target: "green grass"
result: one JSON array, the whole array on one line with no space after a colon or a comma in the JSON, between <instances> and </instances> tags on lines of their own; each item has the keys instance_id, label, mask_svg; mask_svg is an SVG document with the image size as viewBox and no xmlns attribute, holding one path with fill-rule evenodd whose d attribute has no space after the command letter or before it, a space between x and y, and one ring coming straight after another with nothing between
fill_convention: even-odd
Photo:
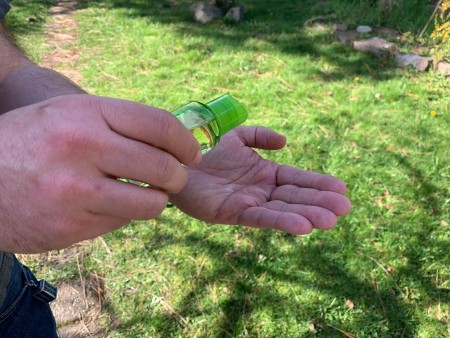
<instances>
[{"instance_id":1,"label":"green grass","mask_svg":"<svg viewBox=\"0 0 450 338\"><path fill-rule=\"evenodd\" d=\"M437 74L394 69L392 64L354 51L337 43L329 31L317 31L303 24L308 18L336 10L337 19L346 17L351 25L361 9L347 2L318 4L314 1L289 1L241 0L248 12L245 23L234 25L217 22L201 27L190 20L187 1L113 1L85 1L78 16L80 63L85 86L91 93L133 100L171 110L190 100L208 100L228 91L247 105L251 112L247 125L262 124L288 136L288 146L280 152L263 152L264 156L283 163L335 175L347 182L354 210L334 230L298 237L276 232L208 224L191 219L175 209L168 210L156 220L135 223L103 237L107 246L98 241L81 256L62 266L31 262L40 275L53 280L77 278L79 271L87 276L94 272L103 277L108 293L105 324L111 337L343 337L342 330L358 337L442 337L450 335L450 227L450 176L449 135L450 125L448 81ZM429 12L424 12L417 22L428 20Z\"/></svg>"},{"instance_id":2,"label":"green grass","mask_svg":"<svg viewBox=\"0 0 450 338\"><path fill-rule=\"evenodd\" d=\"M23 47L27 54L33 61L38 62L42 56L48 49L48 47L44 46L45 36L44 24L46 23L48 16L47 12L53 2L52 0L35 0L31 1L23 0L15 0L12 4L12 9L6 17L6 22L8 29L14 33L18 43Z\"/></svg>"}]
</instances>

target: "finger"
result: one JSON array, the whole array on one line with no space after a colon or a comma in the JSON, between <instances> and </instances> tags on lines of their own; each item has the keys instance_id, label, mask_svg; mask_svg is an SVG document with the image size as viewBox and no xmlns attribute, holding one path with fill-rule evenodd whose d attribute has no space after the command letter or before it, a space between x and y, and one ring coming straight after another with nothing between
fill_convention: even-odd
<instances>
[{"instance_id":1,"label":"finger","mask_svg":"<svg viewBox=\"0 0 450 338\"><path fill-rule=\"evenodd\" d=\"M348 198L341 194L330 191L321 191L316 189L302 188L292 185L285 185L276 188L271 195L271 201L277 201L277 200L292 204L316 206L328 209L338 216L342 216L348 214L351 208L351 204Z\"/></svg>"},{"instance_id":2,"label":"finger","mask_svg":"<svg viewBox=\"0 0 450 338\"><path fill-rule=\"evenodd\" d=\"M250 147L255 148L267 150L278 150L283 148L286 143L286 139L283 135L279 134L274 131L264 127L258 126L249 127L241 126L243 127L236 128L235 132L245 145Z\"/></svg>"},{"instance_id":3,"label":"finger","mask_svg":"<svg viewBox=\"0 0 450 338\"><path fill-rule=\"evenodd\" d=\"M312 231L313 227L310 221L303 216L292 213L275 211L261 207L252 207L243 212L238 219L238 225L260 228L269 228L287 232L293 234L302 235L310 233Z\"/></svg>"},{"instance_id":4,"label":"finger","mask_svg":"<svg viewBox=\"0 0 450 338\"><path fill-rule=\"evenodd\" d=\"M327 175L299 169L294 167L288 166L280 166L277 173L277 186L288 185L293 185L304 188L309 188L326 191L332 191L341 194L345 194L346 190L346 186L344 182L335 177Z\"/></svg>"},{"instance_id":5,"label":"finger","mask_svg":"<svg viewBox=\"0 0 450 338\"><path fill-rule=\"evenodd\" d=\"M118 181L110 178L103 177L97 179L93 185L92 193L86 204L89 211L96 214L118 217L124 219L147 220L157 217L166 207L168 200L168 195L164 192L149 188L140 187L135 185Z\"/></svg>"},{"instance_id":6,"label":"finger","mask_svg":"<svg viewBox=\"0 0 450 338\"><path fill-rule=\"evenodd\" d=\"M332 228L336 226L337 222L337 218L335 214L331 211L322 207L305 205L297 204L291 204L280 201L273 201L265 204L264 205L265 208L275 211L286 213L296 214L307 218L314 228L323 230L327 230Z\"/></svg>"},{"instance_id":7,"label":"finger","mask_svg":"<svg viewBox=\"0 0 450 338\"><path fill-rule=\"evenodd\" d=\"M93 218L91 213L85 215L85 222L80 222L78 226L75 225L61 229L58 232L57 240L51 242L46 249L47 251L66 248L73 243L97 237L118 229L130 223L131 219L122 218L108 215L97 215Z\"/></svg>"},{"instance_id":8,"label":"finger","mask_svg":"<svg viewBox=\"0 0 450 338\"><path fill-rule=\"evenodd\" d=\"M98 167L102 172L111 176L125 178L147 183L154 187L158 187L166 191L174 193L181 191L187 182L188 178L187 170L180 164L177 159L170 154L154 147L150 147L143 143L113 135L108 145L116 151L112 152L104 152L95 158Z\"/></svg>"},{"instance_id":9,"label":"finger","mask_svg":"<svg viewBox=\"0 0 450 338\"><path fill-rule=\"evenodd\" d=\"M146 143L169 152L181 162L185 164L192 164L199 163L201 159L201 154L200 147L197 141L187 128L182 125L180 121L167 111L129 101L106 98L101 98L89 96L83 96L83 99L90 100L89 104L100 111L105 121L112 130L121 135L126 137Z\"/></svg>"}]
</instances>

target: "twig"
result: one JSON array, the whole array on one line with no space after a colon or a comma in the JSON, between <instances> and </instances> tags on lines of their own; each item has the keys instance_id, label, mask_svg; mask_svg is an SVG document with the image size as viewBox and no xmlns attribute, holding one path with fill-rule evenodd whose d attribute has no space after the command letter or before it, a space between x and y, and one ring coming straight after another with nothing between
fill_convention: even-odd
<instances>
[{"instance_id":1,"label":"twig","mask_svg":"<svg viewBox=\"0 0 450 338\"><path fill-rule=\"evenodd\" d=\"M96 290L98 297L99 308L101 309L103 305L102 299L103 297L104 291L101 285L102 283L98 275L96 270L93 270L95 271L91 274L95 277Z\"/></svg>"},{"instance_id":2,"label":"twig","mask_svg":"<svg viewBox=\"0 0 450 338\"><path fill-rule=\"evenodd\" d=\"M99 236L98 238L104 247L107 253L110 254L112 253L110 249L105 241L102 236Z\"/></svg>"},{"instance_id":3,"label":"twig","mask_svg":"<svg viewBox=\"0 0 450 338\"><path fill-rule=\"evenodd\" d=\"M358 252L362 255L366 257L370 260L377 264L383 271L387 276L389 276L394 285L395 289L403 296L405 296L404 293L393 278L392 279L392 275L384 267L382 263L371 257L362 253L363 252Z\"/></svg>"},{"instance_id":4,"label":"twig","mask_svg":"<svg viewBox=\"0 0 450 338\"><path fill-rule=\"evenodd\" d=\"M324 324L324 325L333 329L341 333L345 336L349 338L356 338L356 336L339 328L327 323ZM323 328L323 325L321 324L315 323L315 325L316 325Z\"/></svg>"},{"instance_id":5,"label":"twig","mask_svg":"<svg viewBox=\"0 0 450 338\"><path fill-rule=\"evenodd\" d=\"M425 26L421 32L418 37L420 39L423 35L428 27L430 23L435 16L443 0L440 0L436 6L432 14L427 22Z\"/></svg>"},{"instance_id":6,"label":"twig","mask_svg":"<svg viewBox=\"0 0 450 338\"><path fill-rule=\"evenodd\" d=\"M91 332L85 323L83 318L80 317L80 321L79 321L80 323L84 328L87 332L89 336L90 337L92 338L93 336Z\"/></svg>"},{"instance_id":7,"label":"twig","mask_svg":"<svg viewBox=\"0 0 450 338\"><path fill-rule=\"evenodd\" d=\"M384 316L387 317L386 309L385 308L384 303L381 297L378 283L375 277L374 278L374 285L376 292L378 298L380 302Z\"/></svg>"},{"instance_id":8,"label":"twig","mask_svg":"<svg viewBox=\"0 0 450 338\"><path fill-rule=\"evenodd\" d=\"M183 326L187 326L188 325L188 321L175 310L172 305L171 305L164 299L164 295L160 297L150 292L149 294L154 297L154 299L158 301L163 307L164 309L177 317L181 321Z\"/></svg>"},{"instance_id":9,"label":"twig","mask_svg":"<svg viewBox=\"0 0 450 338\"><path fill-rule=\"evenodd\" d=\"M356 338L356 336L352 335L352 334L345 331L341 329L330 324L328 324L326 323L327 326L332 328L338 331L344 335L345 336L349 338Z\"/></svg>"},{"instance_id":10,"label":"twig","mask_svg":"<svg viewBox=\"0 0 450 338\"><path fill-rule=\"evenodd\" d=\"M386 275L390 276L390 274L387 270L380 262L373 258L369 256L365 256L369 259L375 263L384 271Z\"/></svg>"},{"instance_id":11,"label":"twig","mask_svg":"<svg viewBox=\"0 0 450 338\"><path fill-rule=\"evenodd\" d=\"M81 284L82 292L83 290L83 295L85 299L86 304L88 307L87 298L86 285L82 275L79 259L79 255L76 255L77 265L78 272Z\"/></svg>"}]
</instances>

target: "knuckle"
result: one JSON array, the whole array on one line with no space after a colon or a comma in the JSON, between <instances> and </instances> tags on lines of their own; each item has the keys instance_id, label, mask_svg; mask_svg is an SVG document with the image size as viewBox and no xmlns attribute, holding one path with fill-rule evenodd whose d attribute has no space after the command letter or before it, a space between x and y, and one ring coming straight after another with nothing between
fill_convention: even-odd
<instances>
[{"instance_id":1,"label":"knuckle","mask_svg":"<svg viewBox=\"0 0 450 338\"><path fill-rule=\"evenodd\" d=\"M57 150L59 154L63 153L64 154L74 155L76 152L84 150L87 148L89 142L86 133L72 126L65 126L67 127L62 127L52 132L47 139L47 145L52 149Z\"/></svg>"},{"instance_id":2,"label":"knuckle","mask_svg":"<svg viewBox=\"0 0 450 338\"><path fill-rule=\"evenodd\" d=\"M158 127L161 137L170 141L171 137L177 135L179 131L177 127L176 120L170 113L164 111L159 113L157 123L158 123Z\"/></svg>"},{"instance_id":3,"label":"knuckle","mask_svg":"<svg viewBox=\"0 0 450 338\"><path fill-rule=\"evenodd\" d=\"M158 160L158 179L160 183L159 186L164 189L171 192L179 192L184 186L188 180L188 175L186 169L182 168L178 161L171 156L166 153L162 153Z\"/></svg>"},{"instance_id":4,"label":"knuckle","mask_svg":"<svg viewBox=\"0 0 450 338\"><path fill-rule=\"evenodd\" d=\"M163 153L160 154L158 161L158 170L159 170L158 174L163 182L167 182L171 180L174 170L175 169L171 159L167 154L163 152Z\"/></svg>"},{"instance_id":5,"label":"knuckle","mask_svg":"<svg viewBox=\"0 0 450 338\"><path fill-rule=\"evenodd\" d=\"M168 195L162 192L156 192L150 196L143 204L140 212L140 218L145 220L154 218L160 215L164 210L167 204L169 199Z\"/></svg>"},{"instance_id":6,"label":"knuckle","mask_svg":"<svg viewBox=\"0 0 450 338\"><path fill-rule=\"evenodd\" d=\"M55 199L60 201L62 200L73 199L77 197L84 197L90 194L89 189L89 185L83 183L83 181L74 173L68 171L64 171L59 173L55 173L52 175L47 175L44 184L49 195Z\"/></svg>"}]
</instances>

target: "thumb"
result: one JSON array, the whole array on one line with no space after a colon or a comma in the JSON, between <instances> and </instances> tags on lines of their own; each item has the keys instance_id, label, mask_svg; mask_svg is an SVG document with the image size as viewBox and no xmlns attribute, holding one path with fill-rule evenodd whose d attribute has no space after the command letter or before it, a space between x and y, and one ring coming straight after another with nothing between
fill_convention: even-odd
<instances>
[{"instance_id":1,"label":"thumb","mask_svg":"<svg viewBox=\"0 0 450 338\"><path fill-rule=\"evenodd\" d=\"M281 149L285 146L286 142L286 137L270 129L264 127L258 126L241 126L234 130L237 135L246 146L259 149L270 150L277 150Z\"/></svg>"}]
</instances>

